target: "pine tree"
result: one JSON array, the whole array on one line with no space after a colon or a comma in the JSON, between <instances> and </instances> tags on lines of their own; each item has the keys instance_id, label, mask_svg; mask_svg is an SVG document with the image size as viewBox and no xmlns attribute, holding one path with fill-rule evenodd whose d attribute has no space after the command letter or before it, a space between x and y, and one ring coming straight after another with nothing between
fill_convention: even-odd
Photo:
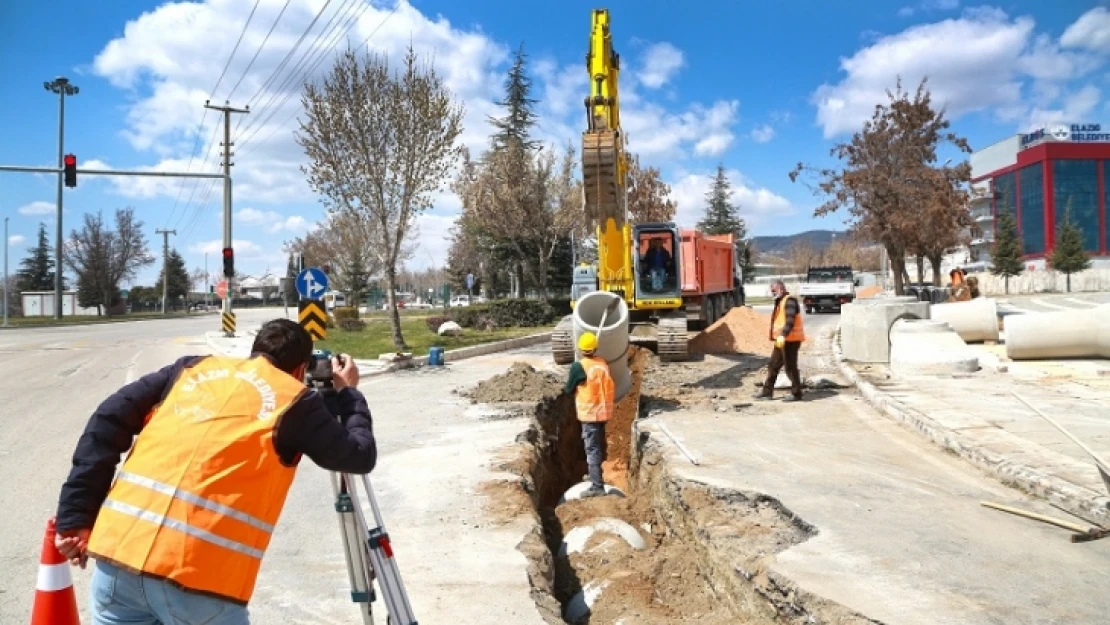
<instances>
[{"instance_id":1,"label":"pine tree","mask_svg":"<svg viewBox=\"0 0 1110 625\"><path fill-rule=\"evenodd\" d=\"M53 248L49 244L45 224L40 223L37 245L31 250L30 255L21 262L21 268L17 274L17 288L20 292L41 291L53 291L55 278L53 254ZM67 287L65 277L63 274L62 285L64 291Z\"/></svg>"},{"instance_id":2,"label":"pine tree","mask_svg":"<svg viewBox=\"0 0 1110 625\"><path fill-rule=\"evenodd\" d=\"M1091 260L1084 248L1083 233L1072 217L1070 203L1065 213L1065 219L1058 229L1056 245L1049 260L1051 268L1065 274L1067 292L1070 292L1070 278L1072 274L1086 270L1091 266Z\"/></svg>"},{"instance_id":3,"label":"pine tree","mask_svg":"<svg viewBox=\"0 0 1110 625\"><path fill-rule=\"evenodd\" d=\"M167 255L162 269L158 277L157 286L160 301L161 297L161 291L163 283L163 276L168 274L168 280L166 284L166 310L171 309L174 303L188 297L191 290L191 281L183 258L176 249L172 249Z\"/></svg>"},{"instance_id":4,"label":"pine tree","mask_svg":"<svg viewBox=\"0 0 1110 625\"><path fill-rule=\"evenodd\" d=\"M1009 212L1001 212L997 219L996 238L992 255L992 263L991 274L1004 277L1005 293L1008 294L1008 283L1010 278L1020 275L1024 270L1022 242L1017 229L1016 220L1013 214Z\"/></svg>"},{"instance_id":5,"label":"pine tree","mask_svg":"<svg viewBox=\"0 0 1110 625\"><path fill-rule=\"evenodd\" d=\"M715 235L734 234L738 240L744 239L746 235L746 226L744 222L739 216L739 208L731 203L732 190L724 169L723 164L719 164L712 188L706 195L707 206L704 219L697 223L697 228L707 234Z\"/></svg>"},{"instance_id":6,"label":"pine tree","mask_svg":"<svg viewBox=\"0 0 1110 625\"><path fill-rule=\"evenodd\" d=\"M496 130L491 140L495 149L501 149L513 144L528 150L532 150L539 146L541 142L530 139L530 130L536 123L537 116L532 107L538 100L529 97L534 83L526 72L526 56L522 42L514 56L514 60L505 80L505 98L497 103L506 109L506 115L501 118L487 117Z\"/></svg>"},{"instance_id":7,"label":"pine tree","mask_svg":"<svg viewBox=\"0 0 1110 625\"><path fill-rule=\"evenodd\" d=\"M355 246L344 257L339 268L340 278L337 283L347 296L349 302L356 307L370 288L370 275L368 269L368 261L367 254L363 248Z\"/></svg>"}]
</instances>

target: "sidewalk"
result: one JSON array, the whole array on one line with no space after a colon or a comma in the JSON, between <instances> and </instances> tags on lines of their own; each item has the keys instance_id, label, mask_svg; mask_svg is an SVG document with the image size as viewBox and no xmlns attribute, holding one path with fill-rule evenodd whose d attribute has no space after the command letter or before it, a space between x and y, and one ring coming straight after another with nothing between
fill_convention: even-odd
<instances>
[{"instance_id":1,"label":"sidewalk","mask_svg":"<svg viewBox=\"0 0 1110 625\"><path fill-rule=\"evenodd\" d=\"M810 391L801 403L754 403L733 413L694 408L660 409L637 423L663 444L667 468L677 477L743 492L750 501L762 493L817 531L815 535L751 562L731 559L731 566L764 593L787 597L799 611L791 615L799 622L829 600L885 625L976 625L1104 622L1110 603L1102 582L1110 572L1110 541L1071 545L1066 531L982 507L980 501L993 501L1057 517L1066 515L1044 503L1005 486L960 459L938 453L936 447L902 425L872 410L853 389ZM755 540L775 528L767 514L734 530L720 520L702 534L707 549L729 553L730 545ZM803 351L801 367L807 377L836 369L829 360L827 336ZM759 375L743 374L738 388L729 373L728 395L744 399ZM721 392L721 373L697 384L704 393ZM699 461L695 467L667 436L662 425ZM837 622L862 623L862 619L845 617Z\"/></svg>"},{"instance_id":2,"label":"sidewalk","mask_svg":"<svg viewBox=\"0 0 1110 625\"><path fill-rule=\"evenodd\" d=\"M861 365L844 361L836 340L833 348L842 374L854 383L868 402L879 411L915 429L936 444L986 470L1006 484L1037 495L1078 514L1102 523L1110 523L1110 498L1092 460L1077 445L1013 396L1014 392L1057 422L1103 457L1110 457L1110 420L1106 419L1110 395L1110 369L1095 362L1003 362L1001 368L987 365L998 348L975 347L985 354L980 372L956 377L893 377L883 365ZM1058 511L1053 516L1067 516Z\"/></svg>"}]
</instances>

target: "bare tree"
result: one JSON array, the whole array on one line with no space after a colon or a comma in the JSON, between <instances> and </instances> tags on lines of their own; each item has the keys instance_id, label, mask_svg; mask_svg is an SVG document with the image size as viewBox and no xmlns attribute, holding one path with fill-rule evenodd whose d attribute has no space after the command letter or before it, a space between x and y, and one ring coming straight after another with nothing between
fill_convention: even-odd
<instances>
[{"instance_id":1,"label":"bare tree","mask_svg":"<svg viewBox=\"0 0 1110 625\"><path fill-rule=\"evenodd\" d=\"M63 261L77 276L82 286L82 305L103 307L106 313L117 303L120 284L125 280L133 280L138 270L155 262L155 257L147 248L146 240L142 231L143 222L134 218L134 208L128 207L115 211L115 230L111 230L106 226L100 212L84 214L84 224L81 230L73 230L63 253Z\"/></svg>"},{"instance_id":2,"label":"bare tree","mask_svg":"<svg viewBox=\"0 0 1110 625\"><path fill-rule=\"evenodd\" d=\"M670 199L670 186L663 182L660 170L654 167L642 168L637 155L630 155L628 173L628 209L632 223L668 222L673 219L677 208L676 202Z\"/></svg>"},{"instance_id":3,"label":"bare tree","mask_svg":"<svg viewBox=\"0 0 1110 625\"><path fill-rule=\"evenodd\" d=\"M871 119L849 141L832 147L831 154L844 162L841 169L808 167L800 163L789 175L794 182L802 172L809 171L817 176L817 184L812 187L815 194L827 196L827 201L815 210L815 216L823 216L845 207L854 219L851 231L867 240L877 241L886 247L894 273L896 294L903 294L907 254L920 249L921 236L948 237L952 222L922 224L923 207L935 198L936 187L932 182L937 149L942 140L965 152L972 151L966 140L948 131L950 123L945 117L945 110L933 110L926 80L922 80L913 96L903 90L900 78L894 93L887 92L889 103L877 105Z\"/></svg>"},{"instance_id":4,"label":"bare tree","mask_svg":"<svg viewBox=\"0 0 1110 625\"><path fill-rule=\"evenodd\" d=\"M311 189L320 194L328 211L353 217L372 227L370 253L378 259L387 283L394 347L400 351L407 349L401 329L395 294L397 267L417 216L432 205L432 194L442 187L461 153L456 141L462 132L463 111L432 66L421 62L410 45L398 71L391 70L387 56L369 52L360 59L351 49L342 54L320 85L306 84L302 98L306 119L295 136L311 161L304 169Z\"/></svg>"}]
</instances>

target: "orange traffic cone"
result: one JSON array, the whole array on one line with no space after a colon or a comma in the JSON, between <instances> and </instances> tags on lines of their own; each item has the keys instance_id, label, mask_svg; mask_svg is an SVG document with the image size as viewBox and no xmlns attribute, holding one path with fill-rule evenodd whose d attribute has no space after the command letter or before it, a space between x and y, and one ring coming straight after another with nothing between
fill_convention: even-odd
<instances>
[{"instance_id":1,"label":"orange traffic cone","mask_svg":"<svg viewBox=\"0 0 1110 625\"><path fill-rule=\"evenodd\" d=\"M77 603L72 581L69 562L58 550L55 545L55 518L51 517L48 522L43 543L31 621L31 625L80 625Z\"/></svg>"}]
</instances>

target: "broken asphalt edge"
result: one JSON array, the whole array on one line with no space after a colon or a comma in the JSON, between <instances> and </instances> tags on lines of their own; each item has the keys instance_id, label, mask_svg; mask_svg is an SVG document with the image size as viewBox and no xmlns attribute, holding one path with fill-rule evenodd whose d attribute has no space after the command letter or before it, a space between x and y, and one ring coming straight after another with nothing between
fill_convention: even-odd
<instances>
[{"instance_id":1,"label":"broken asphalt edge","mask_svg":"<svg viewBox=\"0 0 1110 625\"><path fill-rule=\"evenodd\" d=\"M840 371L858 390L871 407L923 435L936 445L968 461L998 478L1002 483L1052 502L1073 513L1090 518L1100 523L1110 522L1110 497L1101 495L980 446L967 444L957 433L938 424L922 412L909 408L891 397L863 378L843 355L840 344L841 329L839 325L831 339L833 356Z\"/></svg>"},{"instance_id":2,"label":"broken asphalt edge","mask_svg":"<svg viewBox=\"0 0 1110 625\"><path fill-rule=\"evenodd\" d=\"M515 338L445 351L443 355L444 363L457 361L549 342L553 332L547 331ZM378 376L404 369L427 365L429 356L425 355L382 366L383 360L356 359L355 363L366 371L359 371L362 378ZM207 345L214 350L230 356L234 348L229 342L244 338L254 332L243 332L234 338L223 337L219 331L206 333L205 338Z\"/></svg>"}]
</instances>

